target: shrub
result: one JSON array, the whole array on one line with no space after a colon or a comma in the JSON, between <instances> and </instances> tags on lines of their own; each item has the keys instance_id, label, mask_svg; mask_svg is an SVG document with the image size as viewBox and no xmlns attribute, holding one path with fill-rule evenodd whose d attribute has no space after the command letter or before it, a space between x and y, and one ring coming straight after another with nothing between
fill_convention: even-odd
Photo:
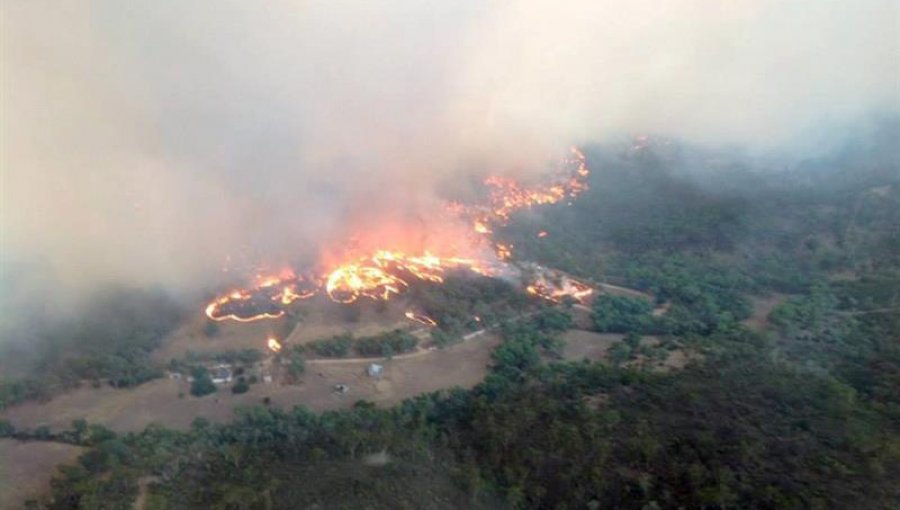
<instances>
[{"instance_id":1,"label":"shrub","mask_svg":"<svg viewBox=\"0 0 900 510\"><path fill-rule=\"evenodd\" d=\"M207 369L201 366L197 366L192 369L193 381L191 385L190 393L196 397L200 397L217 392L217 387L210 377Z\"/></svg>"},{"instance_id":2,"label":"shrub","mask_svg":"<svg viewBox=\"0 0 900 510\"><path fill-rule=\"evenodd\" d=\"M250 388L249 384L241 377L233 386L231 390L233 394L239 394L246 393Z\"/></svg>"}]
</instances>

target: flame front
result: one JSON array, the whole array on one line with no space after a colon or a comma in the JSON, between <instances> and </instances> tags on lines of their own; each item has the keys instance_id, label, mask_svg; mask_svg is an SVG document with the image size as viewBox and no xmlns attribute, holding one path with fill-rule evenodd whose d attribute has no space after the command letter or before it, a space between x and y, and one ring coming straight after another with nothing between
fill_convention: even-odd
<instances>
[{"instance_id":1,"label":"flame front","mask_svg":"<svg viewBox=\"0 0 900 510\"><path fill-rule=\"evenodd\" d=\"M524 185L514 179L497 176L492 176L485 179L484 183L490 190L490 201L491 213L503 223L509 220L510 214L516 210L530 208L537 205L555 204L565 199L573 199L589 188L585 180L589 173L584 155L577 148L571 148L572 156L564 160L562 175L550 184L530 187Z\"/></svg>"},{"instance_id":2,"label":"flame front","mask_svg":"<svg viewBox=\"0 0 900 510\"><path fill-rule=\"evenodd\" d=\"M286 270L277 276L257 276L257 284L251 289L237 289L210 302L205 309L205 314L210 320L217 321L233 320L239 322L252 322L260 320L280 318L286 313L281 307L289 304L298 299L306 299L316 294L316 282L309 283L305 278L296 276L293 272Z\"/></svg>"},{"instance_id":3,"label":"flame front","mask_svg":"<svg viewBox=\"0 0 900 510\"><path fill-rule=\"evenodd\" d=\"M526 286L526 290L529 294L543 298L556 303L560 303L566 298L570 298L580 303L584 304L589 297L594 293L594 289L588 285L584 283L567 276L558 274L554 272L543 268L539 268L539 272L530 284Z\"/></svg>"},{"instance_id":4,"label":"flame front","mask_svg":"<svg viewBox=\"0 0 900 510\"><path fill-rule=\"evenodd\" d=\"M387 300L392 294L398 294L409 286L406 282L378 267L368 266L357 264L350 264L338 268L329 275L326 284L326 292L331 299L340 303L352 303L362 296L377 300Z\"/></svg>"},{"instance_id":5,"label":"flame front","mask_svg":"<svg viewBox=\"0 0 900 510\"><path fill-rule=\"evenodd\" d=\"M417 322L426 326L433 327L437 326L437 322L433 319L425 315L421 314L415 312L410 310L404 313L405 317L412 321Z\"/></svg>"},{"instance_id":6,"label":"flame front","mask_svg":"<svg viewBox=\"0 0 900 510\"><path fill-rule=\"evenodd\" d=\"M210 302L205 309L206 316L213 321L232 320L246 322L283 317L287 306L298 300L311 298L323 291L332 301L348 304L363 298L386 300L406 290L413 279L441 284L448 269L463 269L484 275L496 275L499 266L513 257L512 245L490 240L494 227L504 225L514 211L573 199L588 188L585 179L589 173L582 153L573 147L571 156L565 159L558 175L549 184L529 186L507 177L491 176L483 181L489 192L487 205L445 204L445 211L472 227L476 246L482 255L474 257L439 256L427 251L415 254L392 250L378 249L364 255L345 259L313 277L299 276L287 268L275 276L258 274L253 288L235 290ZM525 286L528 293L557 301L567 294L580 301L592 293L592 288L573 280L563 288L548 284L546 280L539 278ZM431 318L407 312L407 318L428 325L435 325ZM492 250L497 261L484 256ZM542 230L537 237L547 236Z\"/></svg>"},{"instance_id":7,"label":"flame front","mask_svg":"<svg viewBox=\"0 0 900 510\"><path fill-rule=\"evenodd\" d=\"M450 269L465 269L481 274L489 274L488 265L479 260L459 257L440 257L427 252L421 255L411 255L400 252L379 250L372 255L338 267L327 275L325 290L327 295L333 300L340 303L351 303L362 297L378 300L386 300L408 288L411 279L440 283L444 281L444 274Z\"/></svg>"}]
</instances>

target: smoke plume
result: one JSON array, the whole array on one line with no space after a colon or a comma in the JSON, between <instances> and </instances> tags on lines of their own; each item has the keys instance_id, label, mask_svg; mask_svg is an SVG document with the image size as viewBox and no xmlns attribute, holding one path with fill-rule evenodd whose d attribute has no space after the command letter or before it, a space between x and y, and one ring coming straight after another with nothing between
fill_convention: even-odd
<instances>
[{"instance_id":1,"label":"smoke plume","mask_svg":"<svg viewBox=\"0 0 900 510\"><path fill-rule=\"evenodd\" d=\"M537 173L570 145L650 131L702 143L768 148L791 144L824 125L840 125L876 111L898 111L898 4L891 0L802 0L456 1L132 1L55 2L31 0L2 5L2 204L2 264L8 273L26 263L65 291L119 282L189 291L221 280L223 266L232 271L262 263L276 265L318 255L322 244L381 217L426 224L441 189L482 171Z\"/></svg>"}]
</instances>

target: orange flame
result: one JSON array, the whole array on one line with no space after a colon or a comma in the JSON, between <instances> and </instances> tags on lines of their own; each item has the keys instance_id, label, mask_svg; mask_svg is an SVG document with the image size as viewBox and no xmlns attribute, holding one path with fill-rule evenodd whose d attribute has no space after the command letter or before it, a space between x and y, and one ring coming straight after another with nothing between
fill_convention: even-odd
<instances>
[{"instance_id":1,"label":"orange flame","mask_svg":"<svg viewBox=\"0 0 900 510\"><path fill-rule=\"evenodd\" d=\"M476 233L483 234L488 234L494 232L490 228L486 223L486 222L480 219L476 219L474 222L474 229Z\"/></svg>"},{"instance_id":2,"label":"orange flame","mask_svg":"<svg viewBox=\"0 0 900 510\"><path fill-rule=\"evenodd\" d=\"M584 283L567 276L561 275L551 281L547 274L549 271L545 270L537 275L535 279L526 288L526 292L550 301L556 303L562 302L564 298L570 298L580 303L584 304L593 293L595 289Z\"/></svg>"},{"instance_id":3,"label":"orange flame","mask_svg":"<svg viewBox=\"0 0 900 510\"><path fill-rule=\"evenodd\" d=\"M510 259L512 255L512 251L513 245L507 244L497 243L495 247L497 256L501 261L505 261Z\"/></svg>"},{"instance_id":4,"label":"orange flame","mask_svg":"<svg viewBox=\"0 0 900 510\"><path fill-rule=\"evenodd\" d=\"M286 305L298 299L305 299L314 295L316 291L298 290L300 284L307 283L303 278L295 276L290 270L283 270L279 276L269 276L257 275L256 284L252 290L237 289L210 302L205 309L205 313L208 318L215 321L233 320L240 322L250 322L281 317L285 314L284 310L255 312L260 308L260 303L265 303L267 308L277 308L277 304ZM241 313L245 311L250 314Z\"/></svg>"},{"instance_id":5,"label":"orange flame","mask_svg":"<svg viewBox=\"0 0 900 510\"><path fill-rule=\"evenodd\" d=\"M206 316L213 321L232 320L246 322L282 317L286 313L283 308L300 299L308 299L323 291L332 300L339 303L352 303L362 297L384 301L409 288L408 279L440 283L449 269L465 269L484 275L496 274L496 263L481 257L469 258L456 256L440 257L427 251L421 254L410 254L399 251L374 250L363 256L333 264L317 278L299 277L288 268L275 275L258 274L253 288L235 290L210 302L205 309ZM482 236L493 233L493 227L505 224L513 211L538 205L551 204L575 197L588 188L585 179L589 173L582 153L573 147L571 156L563 160L563 167L558 176L549 184L528 186L507 177L492 176L483 180L489 191L488 204L468 206L456 202L444 204L447 212L473 226L475 234ZM555 287L540 278L526 287L527 292L553 300L569 295L581 300L592 292L591 288L574 280L564 289ZM506 261L512 257L512 245L496 242L493 247L497 260ZM486 248L486 242L479 241L479 247ZM544 237L548 233L541 231L537 237ZM416 315L422 319L433 322L430 318Z\"/></svg>"},{"instance_id":6,"label":"orange flame","mask_svg":"<svg viewBox=\"0 0 900 510\"><path fill-rule=\"evenodd\" d=\"M282 351L282 345L276 338L270 337L267 341L267 346L271 351L276 353Z\"/></svg>"},{"instance_id":7,"label":"orange flame","mask_svg":"<svg viewBox=\"0 0 900 510\"><path fill-rule=\"evenodd\" d=\"M425 315L416 313L410 310L410 311L405 312L405 315L408 319L430 327L434 327L437 326L437 322L431 318Z\"/></svg>"},{"instance_id":8,"label":"orange flame","mask_svg":"<svg viewBox=\"0 0 900 510\"><path fill-rule=\"evenodd\" d=\"M265 312L252 315L248 317L243 317L235 313L222 313L221 308L231 303L242 302L249 301L254 296L249 291L239 290L219 298L208 304L205 310L205 314L210 320L217 321L233 320L239 322L251 322L261 320L278 318L284 315L285 311L281 310L274 313Z\"/></svg>"},{"instance_id":9,"label":"orange flame","mask_svg":"<svg viewBox=\"0 0 900 510\"><path fill-rule=\"evenodd\" d=\"M409 285L398 277L392 275L377 267L349 264L335 269L328 277L326 284L326 292L331 299L340 303L352 303L362 296L377 300L386 300L393 294L398 294Z\"/></svg>"},{"instance_id":10,"label":"orange flame","mask_svg":"<svg viewBox=\"0 0 900 510\"><path fill-rule=\"evenodd\" d=\"M548 185L528 187L512 179L498 176L487 177L484 182L490 189L490 197L491 209L494 216L504 223L508 220L511 213L519 209L530 208L536 205L554 204L566 198L574 198L589 187L584 180L589 174L584 155L577 148L572 148L573 156L564 160L564 168L575 166L570 175L564 176L559 180Z\"/></svg>"}]
</instances>

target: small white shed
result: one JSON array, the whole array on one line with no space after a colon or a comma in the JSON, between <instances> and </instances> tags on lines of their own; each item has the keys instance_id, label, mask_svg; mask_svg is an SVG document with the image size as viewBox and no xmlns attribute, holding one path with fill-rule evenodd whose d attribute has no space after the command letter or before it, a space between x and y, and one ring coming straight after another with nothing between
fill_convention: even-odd
<instances>
[{"instance_id":1,"label":"small white shed","mask_svg":"<svg viewBox=\"0 0 900 510\"><path fill-rule=\"evenodd\" d=\"M371 363L367 369L367 373L370 377L379 378L383 375L383 366L376 363Z\"/></svg>"}]
</instances>

